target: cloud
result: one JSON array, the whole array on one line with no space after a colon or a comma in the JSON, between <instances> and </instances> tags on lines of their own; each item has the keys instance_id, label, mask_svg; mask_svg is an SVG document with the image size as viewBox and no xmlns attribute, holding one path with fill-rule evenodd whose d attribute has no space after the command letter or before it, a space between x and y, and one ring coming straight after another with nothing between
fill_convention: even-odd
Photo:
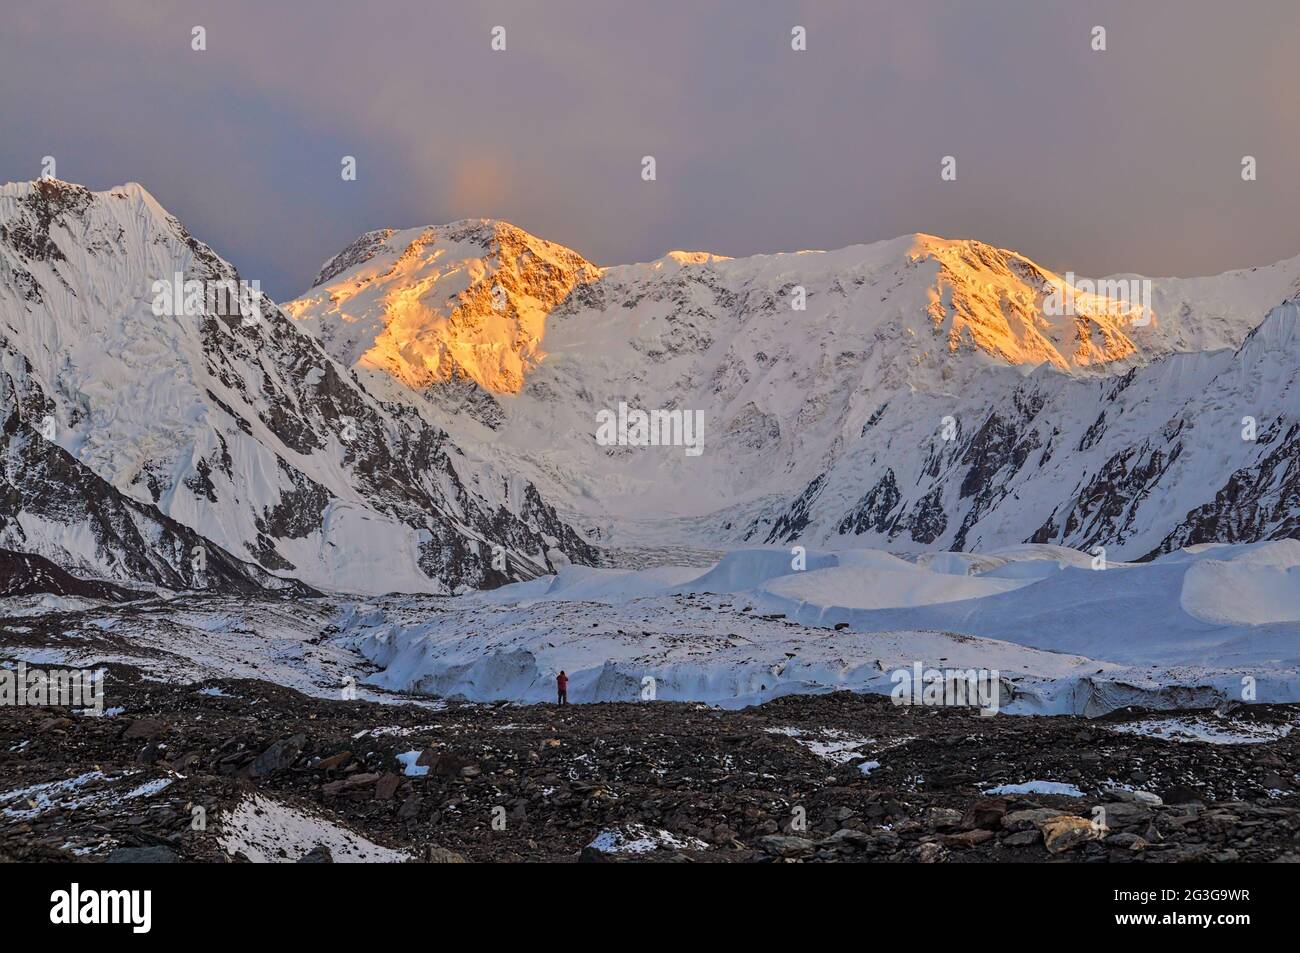
<instances>
[{"instance_id":1,"label":"cloud","mask_svg":"<svg viewBox=\"0 0 1300 953\"><path fill-rule=\"evenodd\" d=\"M56 154L61 174L99 188L139 179L192 228L281 298L298 293L321 261L365 228L436 223L460 217L501 216L602 263L653 259L669 248L703 248L731 255L869 241L918 230L983 239L1015 248L1057 269L1078 272L1204 273L1275 260L1299 253L1300 116L1291 76L1300 27L1289 0L1257 0L1246 12L1207 0L1059 4L1006 0L995 5L916 0L906 5L748 0L587 3L576 0L453 5L401 0L382 3L126 0L104 5L51 0L9 11L0 40L0 173L5 179L36 176L42 154ZM1242 184L1238 167L1243 154L1258 156L1260 181ZM1109 50L1094 54L1087 45L1093 24L1107 25ZM958 182L941 183L938 162L946 154L958 156ZM641 182L639 162L648 153L658 159L659 181ZM356 183L338 176L343 154L359 159ZM808 51L789 49L790 27L808 29ZM508 51L491 51L490 29L506 26ZM190 29L207 29L208 51L190 50Z\"/></svg>"}]
</instances>

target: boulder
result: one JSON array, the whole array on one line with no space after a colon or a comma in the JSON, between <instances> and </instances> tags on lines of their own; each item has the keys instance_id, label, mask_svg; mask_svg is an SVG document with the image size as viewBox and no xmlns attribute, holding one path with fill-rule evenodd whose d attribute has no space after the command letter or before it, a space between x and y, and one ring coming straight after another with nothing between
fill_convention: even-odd
<instances>
[{"instance_id":1,"label":"boulder","mask_svg":"<svg viewBox=\"0 0 1300 953\"><path fill-rule=\"evenodd\" d=\"M974 802L966 811L961 822L962 827L968 829L975 829L996 830L1000 825L1003 818L1007 813L1008 801L1003 798L986 798Z\"/></svg>"},{"instance_id":2,"label":"boulder","mask_svg":"<svg viewBox=\"0 0 1300 953\"><path fill-rule=\"evenodd\" d=\"M1126 828L1142 826L1150 822L1152 815L1151 810L1141 804L1120 801L1101 805L1103 819L1106 827L1113 828Z\"/></svg>"},{"instance_id":3,"label":"boulder","mask_svg":"<svg viewBox=\"0 0 1300 953\"><path fill-rule=\"evenodd\" d=\"M289 768L300 754L307 739L305 734L296 735L276 741L256 757L247 770L248 778L262 778L271 776Z\"/></svg>"},{"instance_id":4,"label":"boulder","mask_svg":"<svg viewBox=\"0 0 1300 953\"><path fill-rule=\"evenodd\" d=\"M1047 820L1039 825L1044 841L1044 845L1050 853L1057 854L1077 848L1084 843L1099 838L1100 832L1089 819L1070 815L1063 815Z\"/></svg>"},{"instance_id":5,"label":"boulder","mask_svg":"<svg viewBox=\"0 0 1300 953\"><path fill-rule=\"evenodd\" d=\"M791 857L804 856L812 853L816 848L816 844L808 839L790 835L772 834L759 838L759 844L766 853L781 857Z\"/></svg>"},{"instance_id":6,"label":"boulder","mask_svg":"<svg viewBox=\"0 0 1300 953\"><path fill-rule=\"evenodd\" d=\"M1007 813L1001 820L1002 828L1012 832L1018 832L1038 828L1046 821L1063 816L1063 812L1048 808L1036 808Z\"/></svg>"},{"instance_id":7,"label":"boulder","mask_svg":"<svg viewBox=\"0 0 1300 953\"><path fill-rule=\"evenodd\" d=\"M1102 793L1114 801L1121 801L1145 805L1151 807L1163 805L1163 799L1153 792L1115 787L1106 787L1102 789Z\"/></svg>"},{"instance_id":8,"label":"boulder","mask_svg":"<svg viewBox=\"0 0 1300 953\"><path fill-rule=\"evenodd\" d=\"M945 846L970 848L994 839L995 833L991 830L980 828L976 828L955 834L941 835L941 841Z\"/></svg>"},{"instance_id":9,"label":"boulder","mask_svg":"<svg viewBox=\"0 0 1300 953\"><path fill-rule=\"evenodd\" d=\"M1013 833L1006 836L1002 839L1001 844L1008 847L1024 847L1031 846L1041 841L1041 834L1036 828Z\"/></svg>"},{"instance_id":10,"label":"boulder","mask_svg":"<svg viewBox=\"0 0 1300 953\"><path fill-rule=\"evenodd\" d=\"M427 845L424 850L422 858L425 863L445 864L450 863L467 863L466 859L460 854L443 847L432 845Z\"/></svg>"},{"instance_id":11,"label":"boulder","mask_svg":"<svg viewBox=\"0 0 1300 953\"><path fill-rule=\"evenodd\" d=\"M943 846L936 842L927 842L919 845L914 852L914 857L918 863L939 863L945 861L947 857L947 852Z\"/></svg>"},{"instance_id":12,"label":"boulder","mask_svg":"<svg viewBox=\"0 0 1300 953\"><path fill-rule=\"evenodd\" d=\"M376 784L375 791L375 798L378 800L388 800L392 799L401 783L401 777L395 773L390 772L384 774Z\"/></svg>"},{"instance_id":13,"label":"boulder","mask_svg":"<svg viewBox=\"0 0 1300 953\"><path fill-rule=\"evenodd\" d=\"M1146 840L1139 835L1129 832L1121 832L1105 837L1105 844L1110 847L1124 849L1136 852L1145 850L1147 846Z\"/></svg>"},{"instance_id":14,"label":"boulder","mask_svg":"<svg viewBox=\"0 0 1300 953\"><path fill-rule=\"evenodd\" d=\"M936 807L928 811L927 822L930 827L936 829L948 829L962 826L964 815L958 810Z\"/></svg>"},{"instance_id":15,"label":"boulder","mask_svg":"<svg viewBox=\"0 0 1300 953\"><path fill-rule=\"evenodd\" d=\"M313 767L317 770L329 772L343 767L352 757L352 751L344 750L317 761Z\"/></svg>"}]
</instances>

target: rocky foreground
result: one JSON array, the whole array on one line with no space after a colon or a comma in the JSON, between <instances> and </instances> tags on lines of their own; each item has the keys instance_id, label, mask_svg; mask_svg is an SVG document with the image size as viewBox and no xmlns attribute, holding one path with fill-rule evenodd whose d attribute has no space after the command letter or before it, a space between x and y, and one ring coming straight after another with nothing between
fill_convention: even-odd
<instances>
[{"instance_id":1,"label":"rocky foreground","mask_svg":"<svg viewBox=\"0 0 1300 953\"><path fill-rule=\"evenodd\" d=\"M1300 860L1299 706L1251 706L1228 713L1117 713L1104 719L980 716L971 710L895 707L888 697L846 694L790 697L738 712L678 703L518 706L321 700L257 680L175 685L148 680L131 667L109 668L108 707L102 717L33 707L0 707L0 859L14 861L410 860L415 861L820 861L1165 863ZM986 793L1004 785L1027 785L1023 792Z\"/></svg>"}]
</instances>

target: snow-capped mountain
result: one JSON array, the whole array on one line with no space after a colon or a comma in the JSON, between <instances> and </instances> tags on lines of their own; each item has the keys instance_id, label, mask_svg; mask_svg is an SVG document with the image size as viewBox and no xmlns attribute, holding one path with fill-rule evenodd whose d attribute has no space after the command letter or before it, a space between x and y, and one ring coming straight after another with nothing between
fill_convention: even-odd
<instances>
[{"instance_id":1,"label":"snow-capped mountain","mask_svg":"<svg viewBox=\"0 0 1300 953\"><path fill-rule=\"evenodd\" d=\"M0 487L0 546L36 553L78 573L176 587L280 584L281 579L354 592L412 591L441 592L532 576L547 569L546 549L556 546L577 562L591 553L527 482L468 456L411 408L383 404L209 247L197 241L138 184L98 193L53 179L0 188L0 418L4 423L3 483ZM249 293L221 298L212 289L247 289Z\"/></svg>"},{"instance_id":2,"label":"snow-capped mountain","mask_svg":"<svg viewBox=\"0 0 1300 953\"><path fill-rule=\"evenodd\" d=\"M1137 559L1194 543L1250 541L1295 536L1300 470L1288 463L1300 448L1300 396L1297 391L1297 303L1276 307L1237 351L1174 354L1114 377L1078 378L1040 369L1019 381L998 373L979 374L957 395L913 394L908 402L888 401L852 447L812 481L793 504L774 509L745 528L774 541L805 535L881 542L906 551L931 542L941 548L982 550L1016 541L1059 543L1080 549L1107 546L1111 558ZM943 440L942 417L953 422L952 440Z\"/></svg>"},{"instance_id":3,"label":"snow-capped mountain","mask_svg":"<svg viewBox=\"0 0 1300 953\"><path fill-rule=\"evenodd\" d=\"M978 549L1027 541L1114 546L1116 557L1135 558L1185 542L1266 538L1291 532L1288 461L1297 414L1292 391L1294 305L1277 307L1300 293L1300 260L1197 279L1115 278L1138 291L1125 300L1150 307L1106 307L1101 283L1058 275L1015 253L978 243L917 235L843 250L730 258L676 251L652 263L598 268L574 253L499 222L472 221L437 227L367 233L324 266L314 288L284 308L378 393L416 408L467 447L534 482L564 517L601 542L708 546L798 540L825 546L874 546L893 550ZM703 423L702 454L674 446L609 445L596 440L599 413L630 409L700 411ZM1254 417L1255 440L1242 440L1245 417Z\"/></svg>"}]
</instances>

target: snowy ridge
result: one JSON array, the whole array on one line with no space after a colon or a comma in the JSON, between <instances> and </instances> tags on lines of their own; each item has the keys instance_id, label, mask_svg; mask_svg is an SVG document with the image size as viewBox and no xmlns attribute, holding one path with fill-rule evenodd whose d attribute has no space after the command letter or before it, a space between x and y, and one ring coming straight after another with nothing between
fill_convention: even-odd
<instances>
[{"instance_id":1,"label":"snowy ridge","mask_svg":"<svg viewBox=\"0 0 1300 953\"><path fill-rule=\"evenodd\" d=\"M604 268L505 223L471 219L442 227L368 232L323 266L314 289L282 311L261 297L259 321L233 309L158 317L150 288L160 277L235 282L242 277L134 184L101 193L51 180L0 189L0 398L8 495L0 514L0 545L40 555L84 575L177 588L206 585L275 586L277 577L348 592L457 592L596 560L593 543L654 549L800 542L830 550L875 547L898 553L984 552L1023 542L1050 543L1119 560L1145 559L1202 542L1247 542L1296 535L1300 492L1296 325L1300 259L1209 279L1153 279L1153 321L1138 325L1107 314L1061 315L1045 304L1065 280L1012 251L922 235L840 250L732 258L675 251L652 263ZM705 453L597 444L595 412L620 406L701 412ZM194 568L198 546L218 568ZM492 565L497 545L508 558L504 574Z\"/></svg>"},{"instance_id":2,"label":"snowy ridge","mask_svg":"<svg viewBox=\"0 0 1300 953\"><path fill-rule=\"evenodd\" d=\"M558 540L580 561L588 551L526 482L470 459L412 410L384 406L262 295L256 314L240 303L170 316L156 315L154 281L238 282L244 276L191 235L137 184L97 193L54 180L6 185L0 192L0 396L7 402L2 416L17 420L112 486L123 510L153 509L260 571L346 591L446 591L530 576L546 569L547 539ZM36 521L30 500L0 531L5 542L95 575L130 579L158 531L123 533L122 516L98 523L77 512ZM506 573L491 567L493 545L507 552ZM164 585L201 585L187 577ZM56 477L44 492L59 494Z\"/></svg>"},{"instance_id":3,"label":"snowy ridge","mask_svg":"<svg viewBox=\"0 0 1300 953\"><path fill-rule=\"evenodd\" d=\"M1290 408L1267 403L1251 381L1262 359L1274 380L1295 369L1295 359L1276 346L1262 357L1265 318L1285 324L1284 302L1300 294L1300 258L1206 279L1150 278L1152 319L1143 324L1084 305L1072 316L1047 305L1067 280L1020 255L977 242L918 235L846 249L732 258L675 251L652 263L601 268L504 223L479 222L365 235L324 267L318 286L285 308L385 399L410 405L487 460L520 473L593 541L621 545L730 545L800 541L830 548L871 546L916 553L941 548L976 550L1033 540L1083 548L1105 544L1116 558L1137 558L1191 541L1271 538L1292 531L1279 503L1220 538L1233 519L1201 512L1237 480L1268 484L1257 472L1270 453L1288 455ZM700 410L705 422L704 453L597 445L595 414L623 403L633 408ZM1242 416L1259 420L1260 441L1241 441ZM491 290L504 289L504 311L494 310ZM801 288L807 309L792 308Z\"/></svg>"}]
</instances>

